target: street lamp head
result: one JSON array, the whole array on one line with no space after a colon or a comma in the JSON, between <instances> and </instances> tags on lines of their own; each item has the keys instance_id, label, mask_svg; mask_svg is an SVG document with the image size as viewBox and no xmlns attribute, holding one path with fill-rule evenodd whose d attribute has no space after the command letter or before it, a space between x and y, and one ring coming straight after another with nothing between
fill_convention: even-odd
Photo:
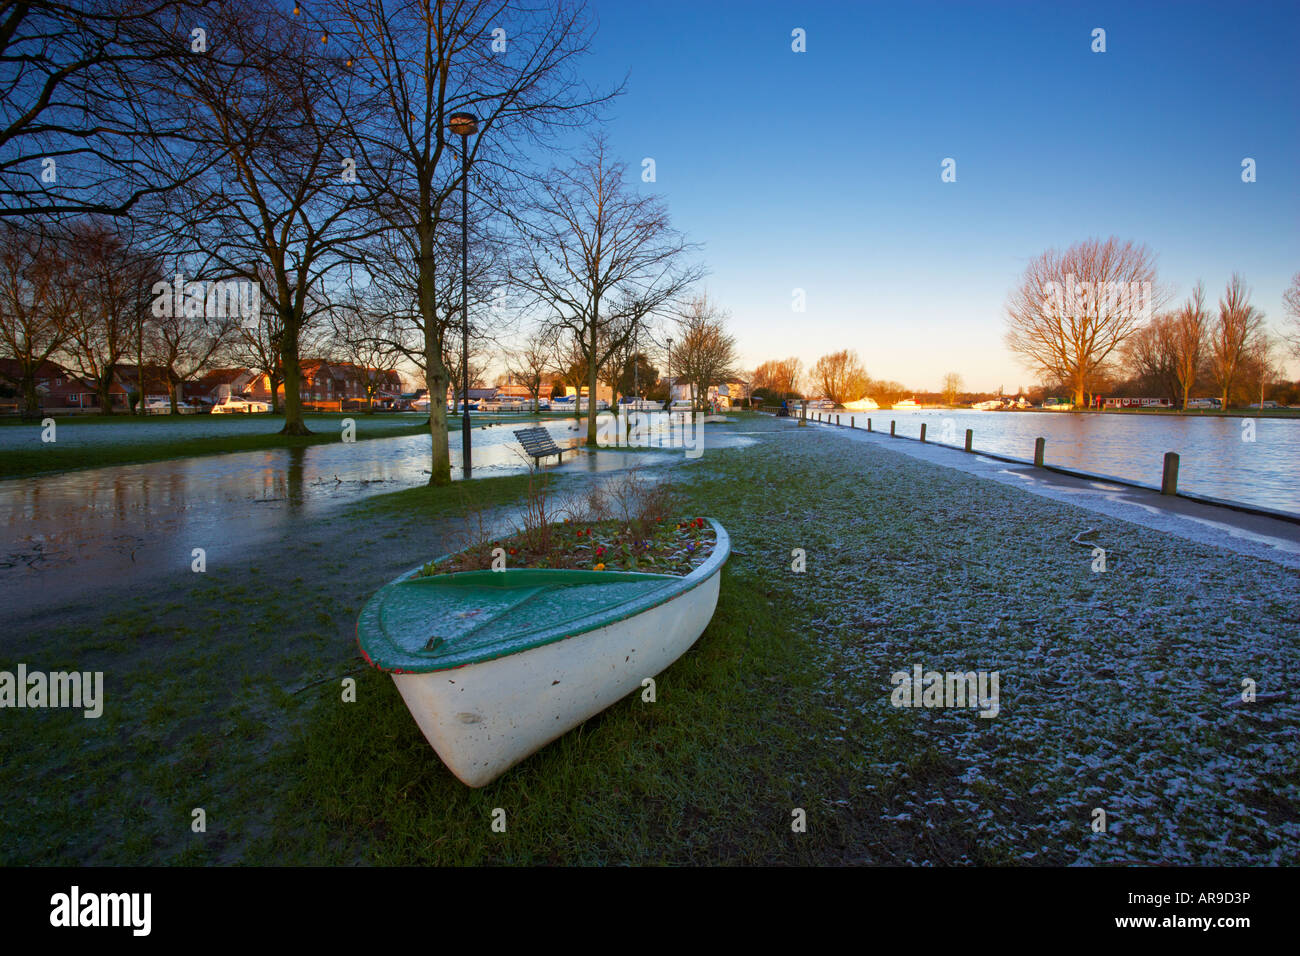
<instances>
[{"instance_id":1,"label":"street lamp head","mask_svg":"<svg viewBox=\"0 0 1300 956\"><path fill-rule=\"evenodd\" d=\"M463 138L476 133L478 128L478 119L474 114L466 112L458 112L450 115L448 119L448 127L450 132Z\"/></svg>"}]
</instances>

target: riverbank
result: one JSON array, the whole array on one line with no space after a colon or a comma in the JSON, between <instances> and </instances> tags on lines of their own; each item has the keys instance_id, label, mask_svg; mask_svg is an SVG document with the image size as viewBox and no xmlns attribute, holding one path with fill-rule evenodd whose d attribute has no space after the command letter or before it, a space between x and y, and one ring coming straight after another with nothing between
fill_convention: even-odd
<instances>
[{"instance_id":1,"label":"riverbank","mask_svg":"<svg viewBox=\"0 0 1300 956\"><path fill-rule=\"evenodd\" d=\"M220 566L126 595L111 608L69 607L47 616L50 627L5 638L5 660L43 668L104 669L107 707L95 722L63 711L10 712L0 746L0 787L19 797L0 807L0 857L6 863L734 863L1043 864L1144 862L1250 864L1293 861L1300 852L1300 701L1289 683L1299 586L1295 571L1067 505L821 430L745 415L734 428L755 440L746 448L709 448L697 462L664 456L654 471L680 484L688 513L717 517L734 539L717 614L699 644L659 678L656 704L628 698L480 791L461 787L429 749L388 678L363 666L354 647L355 614L375 587L453 545L465 488L414 489L372 499L261 550L254 577L232 578ZM924 669L1000 672L999 714L985 719L970 709L908 709L891 706L891 674ZM505 521L527 478L511 477L472 484L493 522ZM1237 707L1244 676L1281 699ZM192 808L206 808L208 832L190 831ZM357 679L356 703L342 701L342 678ZM507 833L491 832L493 809L506 810ZM579 490L590 475L562 474L564 489ZM793 810L807 812L807 833L791 832ZM1107 833L1092 832L1095 808L1107 811ZM1107 550L1106 571L1094 571L1093 546ZM791 573L794 548L803 550L807 572Z\"/></svg>"}]
</instances>

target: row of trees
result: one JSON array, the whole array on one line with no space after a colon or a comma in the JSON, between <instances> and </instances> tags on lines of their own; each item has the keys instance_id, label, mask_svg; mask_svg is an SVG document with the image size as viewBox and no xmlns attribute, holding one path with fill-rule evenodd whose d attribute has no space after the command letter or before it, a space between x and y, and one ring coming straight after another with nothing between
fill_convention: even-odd
<instances>
[{"instance_id":1,"label":"row of trees","mask_svg":"<svg viewBox=\"0 0 1300 956\"><path fill-rule=\"evenodd\" d=\"M435 397L460 378L459 334L466 329L479 350L499 345L525 313L538 318L550 350L567 349L593 392L602 375L618 375L661 319L682 313L683 337L697 336L687 289L703 275L660 198L639 192L598 134L574 162L551 163L579 131L597 124L618 88L593 89L578 72L594 30L583 4L564 0L477 0L470 2L327 0L273 5L251 0L66 0L6 5L0 14L0 219L6 223L5 247L19 250L0 318L4 351L21 362L84 353L75 368L100 383L118 356L149 351L183 378L234 349L283 388L285 433L304 434L300 361L323 329L368 368L400 360L422 377ZM147 320L148 290L176 272L203 283L239 281L257 288L260 308L238 324L210 314L182 315L172 331ZM94 308L49 303L68 294L39 275L72 274L49 263L100 233L103 247L139 266L122 271ZM431 483L451 480L445 406L431 402ZM460 113L477 117L472 136L451 130ZM466 251L459 234L466 201L471 230ZM461 251L467 260L467 294L461 294Z\"/></svg>"},{"instance_id":2,"label":"row of trees","mask_svg":"<svg viewBox=\"0 0 1300 956\"><path fill-rule=\"evenodd\" d=\"M811 368L804 370L801 360L795 357L767 361L758 366L753 375L754 390L763 398L776 401L816 394L840 405L868 397L887 407L910 393L902 384L892 380L874 379L868 374L857 352L853 350L843 350L821 356Z\"/></svg>"},{"instance_id":3,"label":"row of trees","mask_svg":"<svg viewBox=\"0 0 1300 956\"><path fill-rule=\"evenodd\" d=\"M1246 382L1262 383L1281 373L1274 364L1284 344L1300 357L1300 274L1295 275L1283 300L1290 323L1280 338L1268 329L1264 314L1251 303L1251 292L1240 274L1232 274L1215 308L1207 306L1203 283L1198 282L1189 297L1174 309L1165 309L1171 296L1158 282L1154 255L1147 247L1113 238L1076 243L1063 252L1049 250L1032 261L1008 299L1006 343L1009 349L1046 382L1061 384L1073 397L1075 406L1085 406L1091 397L1126 375L1154 385L1183 407L1194 389L1213 387L1225 407L1245 391Z\"/></svg>"},{"instance_id":4,"label":"row of trees","mask_svg":"<svg viewBox=\"0 0 1300 956\"><path fill-rule=\"evenodd\" d=\"M182 385L214 367L237 366L268 375L277 408L284 370L280 354L281 328L274 310L258 308L243 316L239 309L257 302L237 288L225 289L181 282L158 278L164 270L159 258L129 241L117 220L93 217L68 220L61 229L21 230L12 223L0 223L0 354L11 360L10 380L24 412L36 412L41 402L36 387L46 361L59 364L93 387L104 415L113 413L112 389L127 364L134 369L122 384L137 398L147 388L166 388L175 413ZM298 340L313 355L357 366L366 396L372 400L387 372L396 368L401 354L386 347L380 339L382 319L362 302L343 298L305 321Z\"/></svg>"}]
</instances>

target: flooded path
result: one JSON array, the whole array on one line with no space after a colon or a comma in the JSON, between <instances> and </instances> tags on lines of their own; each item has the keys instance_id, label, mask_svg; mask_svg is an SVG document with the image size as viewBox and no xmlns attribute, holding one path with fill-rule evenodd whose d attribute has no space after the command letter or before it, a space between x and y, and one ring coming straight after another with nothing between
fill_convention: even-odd
<instances>
[{"instance_id":1,"label":"flooded path","mask_svg":"<svg viewBox=\"0 0 1300 956\"><path fill-rule=\"evenodd\" d=\"M92 592L190 568L200 548L207 566L259 566L261 543L304 533L312 521L366 496L417 486L428 482L430 437L414 436L189 458L0 481L0 615L30 616L35 608L75 600ZM542 421L560 448L571 448L562 465L549 464L546 471L598 473L663 462L670 451L590 453L579 447L585 434L570 419ZM510 422L473 428L474 478L527 472L529 464L513 435L514 429L536 423ZM453 479L459 479L461 448L459 431L450 434ZM710 429L708 441L734 445L751 441Z\"/></svg>"}]
</instances>

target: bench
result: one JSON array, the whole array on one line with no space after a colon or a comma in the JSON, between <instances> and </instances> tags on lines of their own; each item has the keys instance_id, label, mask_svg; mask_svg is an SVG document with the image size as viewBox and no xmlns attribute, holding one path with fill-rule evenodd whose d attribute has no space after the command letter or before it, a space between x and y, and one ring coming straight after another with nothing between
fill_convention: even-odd
<instances>
[{"instance_id":1,"label":"bench","mask_svg":"<svg viewBox=\"0 0 1300 956\"><path fill-rule=\"evenodd\" d=\"M548 431L542 427L533 427L514 430L514 435L522 445L526 453L532 457L536 466L539 459L555 455L562 463L562 456L564 449L557 447Z\"/></svg>"}]
</instances>

